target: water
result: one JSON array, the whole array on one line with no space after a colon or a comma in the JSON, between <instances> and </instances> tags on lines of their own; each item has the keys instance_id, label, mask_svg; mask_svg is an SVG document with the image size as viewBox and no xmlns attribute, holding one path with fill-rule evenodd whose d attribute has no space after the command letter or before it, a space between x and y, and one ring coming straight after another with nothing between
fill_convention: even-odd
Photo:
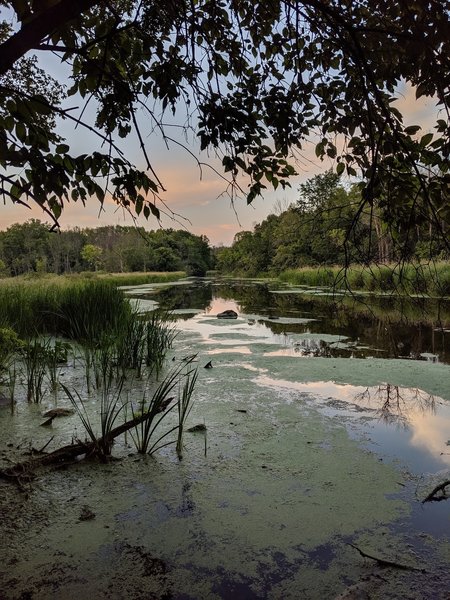
<instances>
[{"instance_id":1,"label":"water","mask_svg":"<svg viewBox=\"0 0 450 600\"><path fill-rule=\"evenodd\" d=\"M5 507L0 533L9 543L0 562L4 598L95 598L334 599L347 592L347 597L400 598L447 598L449 589L450 532L449 501L422 504L422 500L436 484L450 477L450 371L448 306L431 301L431 311L418 299L404 306L402 320L392 298L364 299L363 303L332 295L246 281L185 280L170 286L141 286L127 291L146 311L156 305L171 311L179 329L168 363L178 365L186 356L197 355L198 379L188 425L206 424L206 432L185 434L183 460L179 462L171 446L151 457L138 457L123 439L113 448L120 461L105 465L81 464L40 475L25 497L14 497L10 487L0 490ZM14 415L0 414L1 439L13 444L31 437L38 448L53 434L59 446L82 434L76 415L54 423L52 432L42 429L34 407L19 404ZM362 558L350 543L372 555L427 571L381 569L376 562ZM239 312L236 320L218 320L216 314L229 308ZM78 519L86 506L96 517L86 522ZM67 384L77 376L75 368L66 370ZM89 410L99 408L93 395L87 404ZM2 445L4 457L11 449Z\"/></svg>"}]
</instances>

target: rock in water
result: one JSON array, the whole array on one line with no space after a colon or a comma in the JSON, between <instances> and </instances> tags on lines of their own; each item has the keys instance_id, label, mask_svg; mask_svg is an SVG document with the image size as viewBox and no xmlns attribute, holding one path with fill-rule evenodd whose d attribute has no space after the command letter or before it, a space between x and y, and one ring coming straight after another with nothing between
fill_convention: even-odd
<instances>
[{"instance_id":1,"label":"rock in water","mask_svg":"<svg viewBox=\"0 0 450 600\"><path fill-rule=\"evenodd\" d=\"M54 417L69 416L73 414L74 414L74 410L70 409L62 408L55 408L49 410L42 415L43 417L56 418Z\"/></svg>"},{"instance_id":2,"label":"rock in water","mask_svg":"<svg viewBox=\"0 0 450 600\"><path fill-rule=\"evenodd\" d=\"M236 319L238 316L237 312L231 309L229 309L217 314L217 318L226 319Z\"/></svg>"}]
</instances>

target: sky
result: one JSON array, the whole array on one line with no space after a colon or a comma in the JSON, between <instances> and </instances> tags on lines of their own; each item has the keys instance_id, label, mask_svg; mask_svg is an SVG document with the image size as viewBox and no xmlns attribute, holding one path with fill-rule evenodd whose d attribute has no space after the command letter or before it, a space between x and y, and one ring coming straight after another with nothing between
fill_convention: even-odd
<instances>
[{"instance_id":1,"label":"sky","mask_svg":"<svg viewBox=\"0 0 450 600\"><path fill-rule=\"evenodd\" d=\"M230 245L237 232L251 229L273 212L278 212L298 199L300 184L315 175L335 166L330 159L321 161L315 157L313 140L304 148L302 160L294 166L299 174L291 179L291 188L266 191L263 197L257 197L249 207L244 198L236 199L233 206L225 192L227 183L211 170L204 167L200 173L195 159L186 150L175 144L168 149L156 134L152 133L145 140L152 165L166 189L161 195L167 209L159 205L163 212L161 223L163 227L184 228L197 235L206 235L212 245ZM103 211L95 198L88 201L85 207L79 203L67 204L59 221L63 230L73 227L97 227L108 224L119 225L129 225L135 223L149 230L160 226L153 216L146 220L143 216L134 221L126 211L117 207L110 199L105 200ZM404 115L406 124L422 124L421 136L431 130L435 109L432 100L422 98L416 101L414 91L404 85L400 90L400 98L396 105ZM36 207L31 209L10 203L0 207L0 231L15 223L22 223L33 217L48 222L45 214ZM71 153L83 153L92 151L97 142L89 132L78 130L74 131L72 125L66 121L59 124L71 147ZM130 136L122 145L127 157L139 167L144 168L142 157L136 137ZM212 155L200 154L194 138L188 148L202 161L207 162L220 171L220 161ZM41 65L56 78L64 82L65 74L54 58ZM141 114L140 119L143 131L149 128ZM74 101L72 97L67 104L72 107ZM247 182L243 181L241 187L246 188ZM180 115L180 125L184 119L184 115ZM89 107L85 116L89 118Z\"/></svg>"}]
</instances>

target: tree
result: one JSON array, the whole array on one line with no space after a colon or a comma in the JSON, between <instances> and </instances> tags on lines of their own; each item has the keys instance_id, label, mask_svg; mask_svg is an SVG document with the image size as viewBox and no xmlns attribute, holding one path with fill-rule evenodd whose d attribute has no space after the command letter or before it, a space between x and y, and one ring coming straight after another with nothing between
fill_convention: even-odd
<instances>
[{"instance_id":1,"label":"tree","mask_svg":"<svg viewBox=\"0 0 450 600\"><path fill-rule=\"evenodd\" d=\"M232 198L241 190L237 177L244 173L250 184L245 192L249 203L268 186L287 186L294 171L292 156L301 152L305 141L317 136L316 156L335 159L336 173L362 177L360 203L355 209L355 223L364 210L377 209L379 217L395 229L401 224L412 228L427 221L446 242L450 222L448 157L450 150L449 104L450 62L449 12L447 2L432 0L411 3L394 0L271 0L151 0L52 0L0 0L13 27L3 18L0 41L0 162L3 197L19 203L37 202L56 221L68 200L85 202L94 195L102 203L108 193L118 203L146 217L159 215L158 198L164 187L152 167L146 147L142 112L150 131L158 130L168 144L171 140L164 113L185 107L187 129L194 128L202 149L215 150L221 158ZM414 89L416 97L430 97L440 105L433 131L421 131L419 126L405 123L394 102L399 96L399 86L406 83ZM43 72L38 90L31 83L39 68L31 55L58 54L71 82L66 102L62 98L63 89ZM62 118L96 134L100 144L77 156L53 124ZM141 144L145 170L128 161L121 142L134 132ZM72 98L85 100L81 112L74 111ZM90 121L85 106L95 106L95 117Z\"/></svg>"},{"instance_id":2,"label":"tree","mask_svg":"<svg viewBox=\"0 0 450 600\"><path fill-rule=\"evenodd\" d=\"M92 268L93 268L96 272L101 263L102 251L100 247L93 244L86 244L81 251L81 258Z\"/></svg>"}]
</instances>

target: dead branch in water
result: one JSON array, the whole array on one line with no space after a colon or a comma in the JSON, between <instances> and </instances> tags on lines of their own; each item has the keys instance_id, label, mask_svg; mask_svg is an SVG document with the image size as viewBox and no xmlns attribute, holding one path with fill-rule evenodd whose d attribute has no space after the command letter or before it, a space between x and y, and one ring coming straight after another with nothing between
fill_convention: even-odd
<instances>
[{"instance_id":1,"label":"dead branch in water","mask_svg":"<svg viewBox=\"0 0 450 600\"><path fill-rule=\"evenodd\" d=\"M448 480L444 482L435 487L427 496L423 501L422 499L422 503L434 501L439 501L447 499L448 497L450 497L445 494L445 488L450 485L450 480ZM442 492L442 495L437 496L437 492Z\"/></svg>"},{"instance_id":2,"label":"dead branch in water","mask_svg":"<svg viewBox=\"0 0 450 600\"><path fill-rule=\"evenodd\" d=\"M35 470L43 466L58 465L73 463L75 459L82 455L89 456L93 456L97 454L97 449L103 447L106 442L110 443L117 437L150 418L152 414L146 414L136 417L112 429L109 433L106 439L100 438L93 442L78 442L64 446L52 452L14 465L5 469L0 470L0 478L17 483L21 487L23 482L32 479ZM164 409L174 399L170 398L164 401Z\"/></svg>"},{"instance_id":3,"label":"dead branch in water","mask_svg":"<svg viewBox=\"0 0 450 600\"><path fill-rule=\"evenodd\" d=\"M426 570L424 569L407 565L393 561L383 559L369 554L364 552L360 548L353 544L349 543L352 548L356 549L363 558L368 558L377 562L380 566L387 567L395 568L403 570L409 570L419 572L426 573Z\"/></svg>"}]
</instances>

